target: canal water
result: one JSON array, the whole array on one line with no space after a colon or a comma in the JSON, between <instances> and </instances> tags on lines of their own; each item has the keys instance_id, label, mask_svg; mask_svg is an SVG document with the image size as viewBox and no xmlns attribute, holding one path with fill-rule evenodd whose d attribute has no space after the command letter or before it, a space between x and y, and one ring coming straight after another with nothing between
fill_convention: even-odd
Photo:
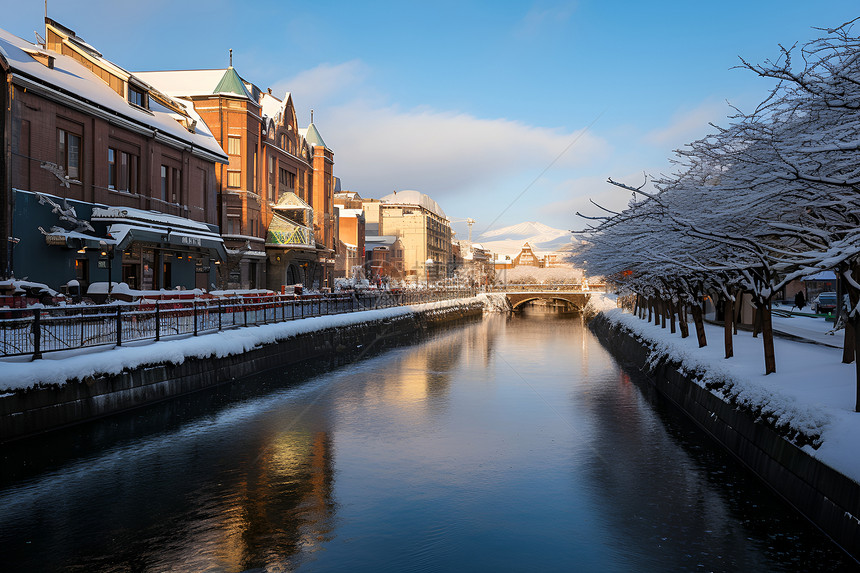
<instances>
[{"instance_id":1,"label":"canal water","mask_svg":"<svg viewBox=\"0 0 860 573\"><path fill-rule=\"evenodd\" d=\"M440 332L415 345L398 347L333 370L281 372L2 448L0 484L0 568L4 571L210 572L261 571L829 571L854 569L856 564L655 396L631 373L621 370L577 316L530 313L495 317Z\"/></svg>"}]
</instances>

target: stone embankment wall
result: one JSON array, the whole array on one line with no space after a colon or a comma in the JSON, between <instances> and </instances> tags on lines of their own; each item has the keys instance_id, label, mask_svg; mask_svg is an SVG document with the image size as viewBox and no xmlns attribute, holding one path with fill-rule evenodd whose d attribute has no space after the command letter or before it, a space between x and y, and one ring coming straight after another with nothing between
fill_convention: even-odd
<instances>
[{"instance_id":1,"label":"stone embankment wall","mask_svg":"<svg viewBox=\"0 0 860 573\"><path fill-rule=\"evenodd\" d=\"M756 420L754 416L725 402L681 373L678 365L661 359L650 373L649 380L660 394L676 405L700 427L728 450L772 488L856 558L860 558L860 485L811 456L790 442L773 429ZM591 329L621 364L642 370L647 368L651 351L645 342L637 339L631 332L622 326L599 315L589 323Z\"/></svg>"},{"instance_id":2,"label":"stone embankment wall","mask_svg":"<svg viewBox=\"0 0 860 573\"><path fill-rule=\"evenodd\" d=\"M99 375L70 380L64 384L40 386L10 392L0 396L0 442L12 440L117 413L275 369L307 361L322 361L333 366L355 360L381 348L413 341L424 332L460 321L482 316L484 305L478 301L469 304L431 310L310 332L261 346L240 354L216 358L190 358L179 364L171 363L152 364L114 374Z\"/></svg>"}]
</instances>

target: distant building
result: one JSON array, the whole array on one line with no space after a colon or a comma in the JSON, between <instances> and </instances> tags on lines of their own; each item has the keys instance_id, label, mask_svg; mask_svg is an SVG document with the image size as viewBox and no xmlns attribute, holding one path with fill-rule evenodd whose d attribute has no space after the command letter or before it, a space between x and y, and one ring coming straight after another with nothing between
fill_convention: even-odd
<instances>
[{"instance_id":1,"label":"distant building","mask_svg":"<svg viewBox=\"0 0 860 573\"><path fill-rule=\"evenodd\" d=\"M113 63L69 29L46 17L44 46L32 44L0 29L0 76L4 87L0 92L2 151L0 155L0 234L7 246L0 250L1 273L24 277L58 288L74 278L83 283L121 281L136 289L211 287L216 281L215 267L227 257L219 231L215 173L229 160L194 108L155 90L147 81Z\"/></svg>"},{"instance_id":2,"label":"distant building","mask_svg":"<svg viewBox=\"0 0 860 573\"><path fill-rule=\"evenodd\" d=\"M375 231L377 235L387 235L399 237L403 245L403 263L406 280L417 281L423 280L428 276L432 280L449 276L453 273L452 238L450 223L441 207L426 194L411 190L392 193L378 200L371 200L363 202L368 237Z\"/></svg>"},{"instance_id":3,"label":"distant building","mask_svg":"<svg viewBox=\"0 0 860 573\"><path fill-rule=\"evenodd\" d=\"M539 268L544 266L542 258L534 250L534 249L530 243L526 242L522 247L519 254L514 257L512 263L514 267L523 266L530 266Z\"/></svg>"},{"instance_id":4,"label":"distant building","mask_svg":"<svg viewBox=\"0 0 860 573\"><path fill-rule=\"evenodd\" d=\"M338 251L337 263L335 269L335 276L340 277L352 277L351 270L357 266L363 267L365 260L365 216L362 208L346 208L336 204L339 236L340 242L343 246Z\"/></svg>"}]
</instances>

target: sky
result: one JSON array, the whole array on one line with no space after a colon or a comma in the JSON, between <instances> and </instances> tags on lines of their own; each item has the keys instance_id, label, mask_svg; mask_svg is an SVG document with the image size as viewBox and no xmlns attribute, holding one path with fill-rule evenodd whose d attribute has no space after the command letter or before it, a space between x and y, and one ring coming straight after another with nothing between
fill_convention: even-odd
<instances>
[{"instance_id":1,"label":"sky","mask_svg":"<svg viewBox=\"0 0 860 573\"><path fill-rule=\"evenodd\" d=\"M538 221L560 229L581 229L586 222L575 213L599 214L590 200L610 209L623 209L630 196L606 183L608 177L639 186L645 177L671 171L672 152L726 122L732 105L749 111L767 95L771 82L737 66L742 58L756 64L779 56L779 45L799 45L823 34L814 28L835 27L860 15L857 1L724 0L720 2L558 1L423 2L247 1L208 0L205 12L192 3L154 0L141 4L101 0L75 1L48 0L48 16L70 28L114 62L129 71L225 68L232 47L234 68L245 79L280 96L291 91L300 125L306 126L314 109L314 123L335 155L335 172L345 188L376 199L395 190L416 189L438 201L463 239L466 218L475 218L474 234L526 221ZM28 40L43 30L44 0L0 0L1 28Z\"/></svg>"}]
</instances>

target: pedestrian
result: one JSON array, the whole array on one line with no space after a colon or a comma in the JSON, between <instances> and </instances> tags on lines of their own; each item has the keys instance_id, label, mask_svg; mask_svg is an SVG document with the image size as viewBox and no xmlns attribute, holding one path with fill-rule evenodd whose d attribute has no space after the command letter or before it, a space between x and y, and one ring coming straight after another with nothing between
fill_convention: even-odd
<instances>
[{"instance_id":1,"label":"pedestrian","mask_svg":"<svg viewBox=\"0 0 860 573\"><path fill-rule=\"evenodd\" d=\"M794 301L794 306L798 308L799 312L803 309L806 304L806 300L803 291L799 291L795 296Z\"/></svg>"}]
</instances>

